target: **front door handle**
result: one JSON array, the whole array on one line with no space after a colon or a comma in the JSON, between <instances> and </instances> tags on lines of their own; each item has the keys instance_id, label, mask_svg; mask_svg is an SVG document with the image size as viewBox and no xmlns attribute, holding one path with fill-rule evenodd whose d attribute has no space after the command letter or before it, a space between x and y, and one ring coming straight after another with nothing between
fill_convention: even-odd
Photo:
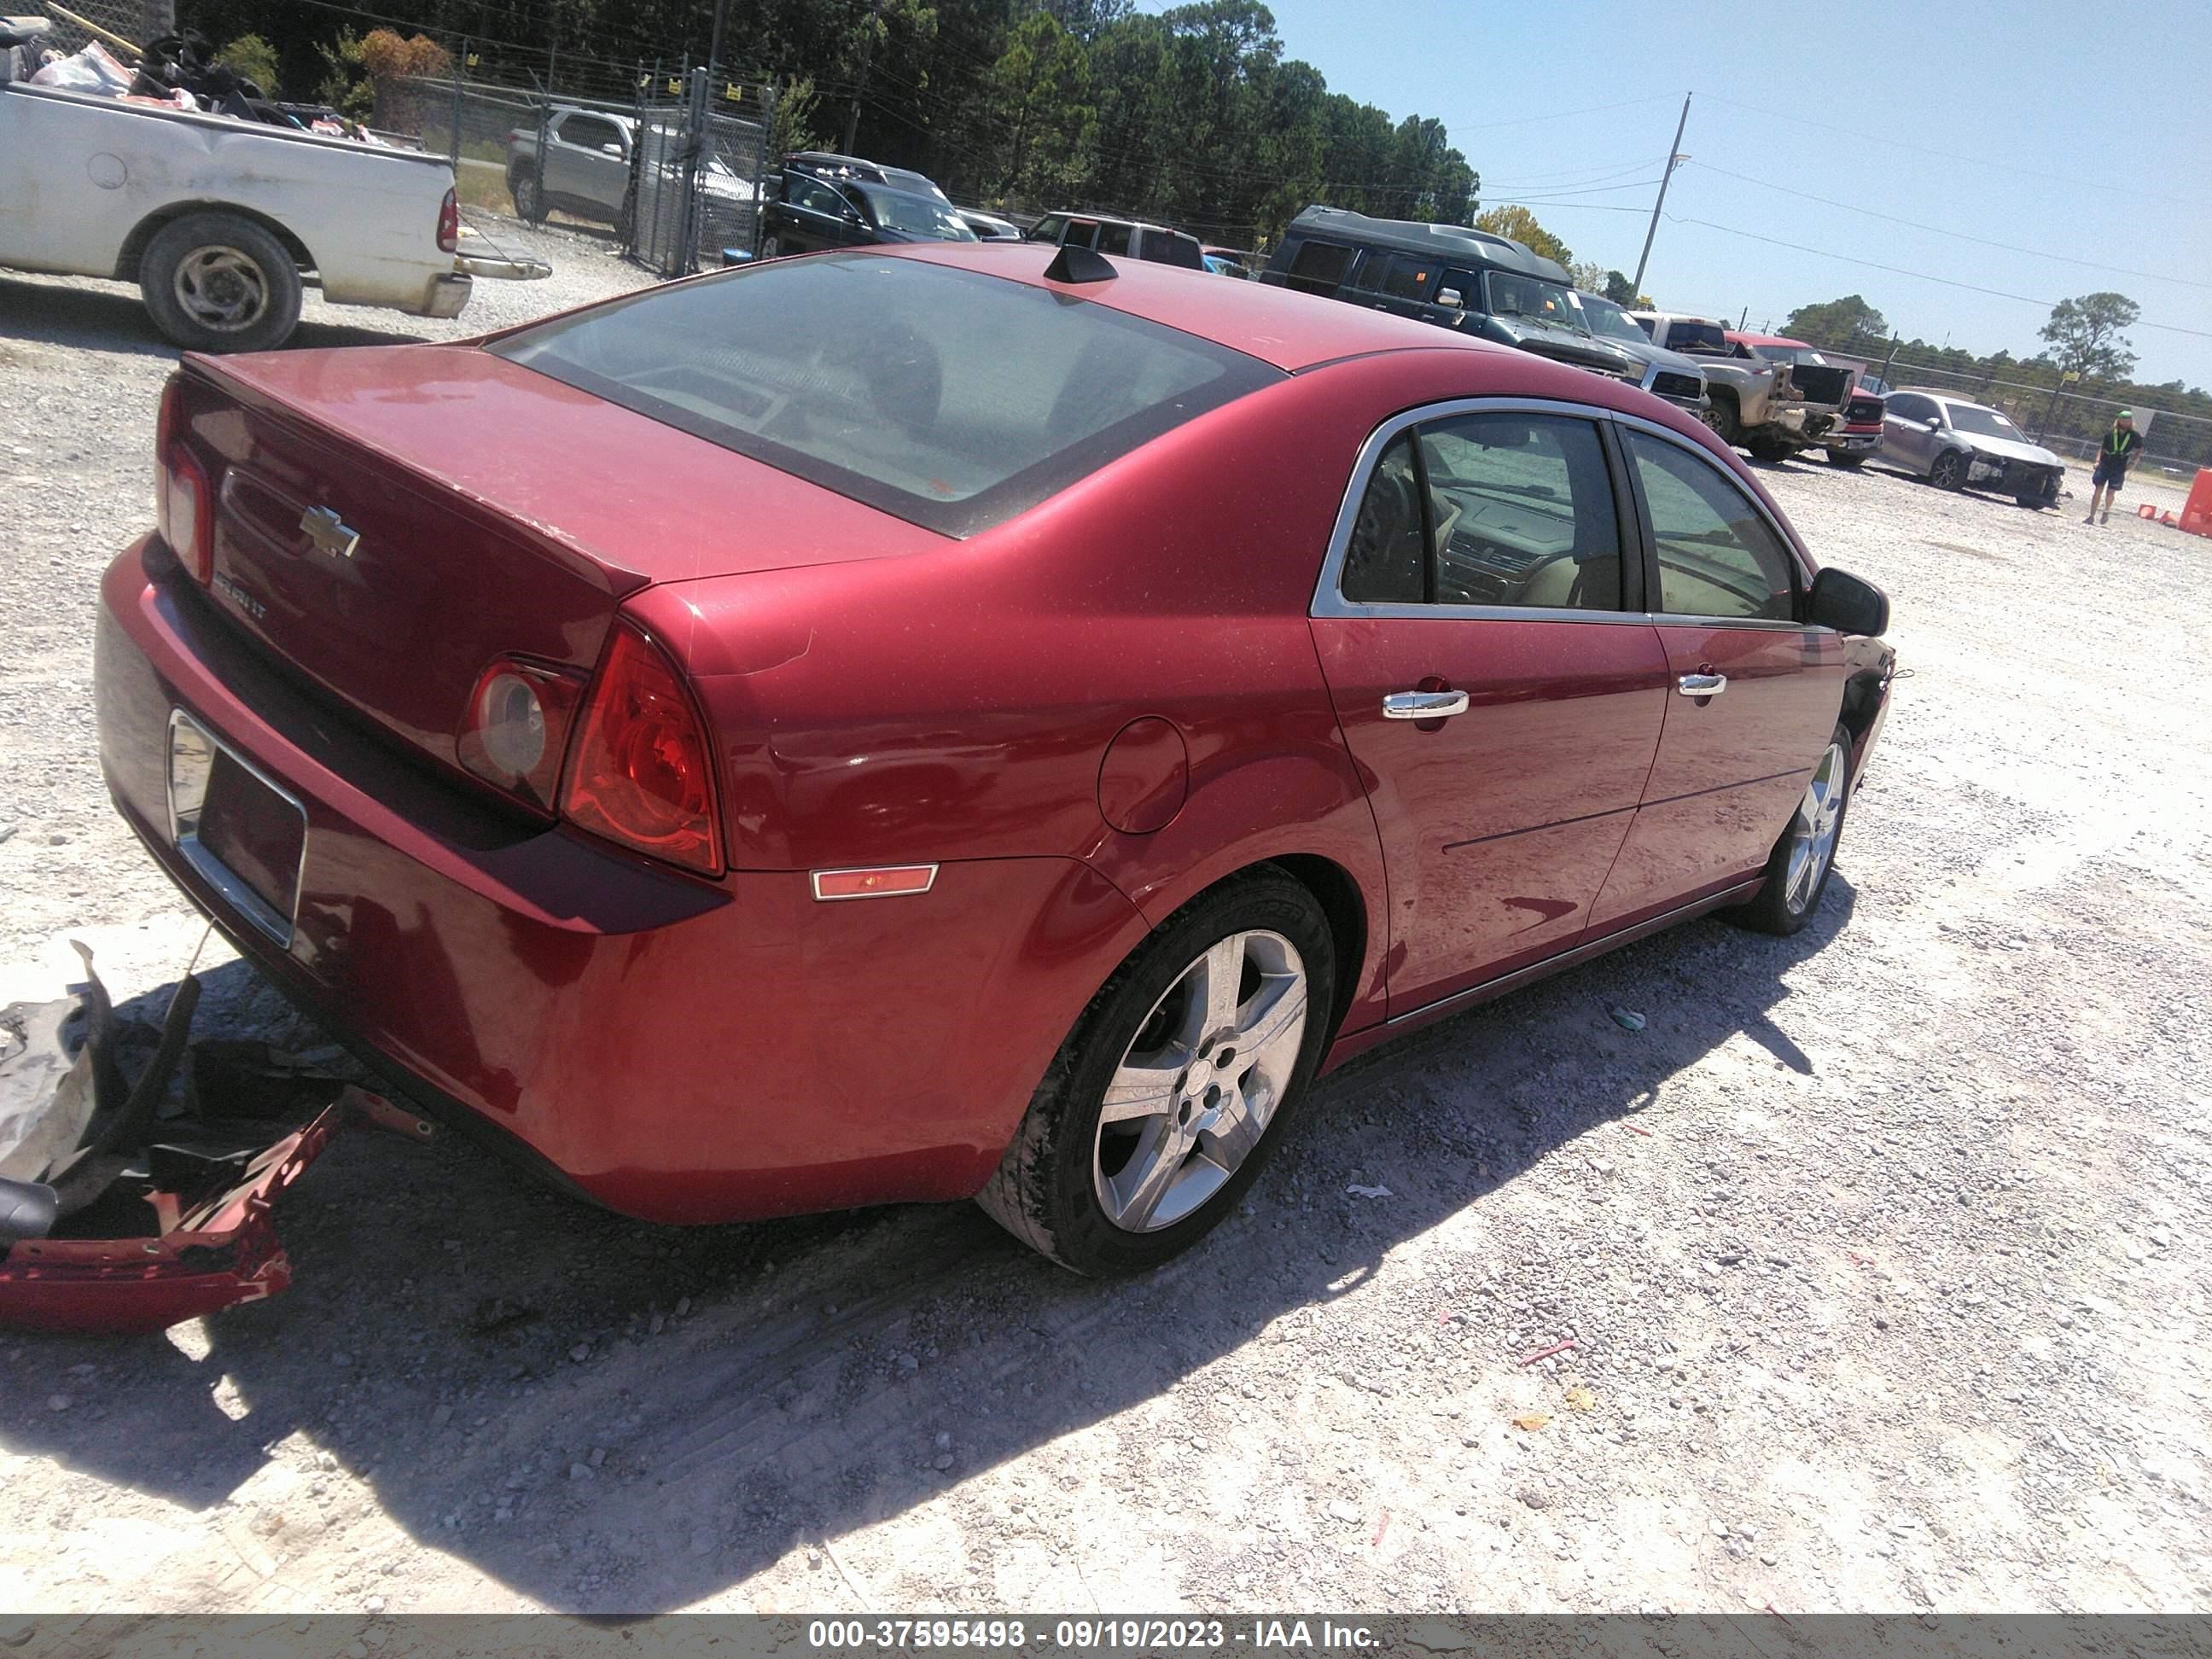
<instances>
[{"instance_id":1,"label":"front door handle","mask_svg":"<svg viewBox=\"0 0 2212 1659\"><path fill-rule=\"evenodd\" d=\"M1470 705L1468 693L1455 690L1426 691L1415 690L1386 694L1382 700L1382 713L1386 719L1419 720L1438 719L1465 713Z\"/></svg>"},{"instance_id":2,"label":"front door handle","mask_svg":"<svg viewBox=\"0 0 2212 1659\"><path fill-rule=\"evenodd\" d=\"M1707 672L1683 674L1678 678L1677 688L1679 695L1698 698L1709 697L1724 692L1728 684L1727 676Z\"/></svg>"}]
</instances>

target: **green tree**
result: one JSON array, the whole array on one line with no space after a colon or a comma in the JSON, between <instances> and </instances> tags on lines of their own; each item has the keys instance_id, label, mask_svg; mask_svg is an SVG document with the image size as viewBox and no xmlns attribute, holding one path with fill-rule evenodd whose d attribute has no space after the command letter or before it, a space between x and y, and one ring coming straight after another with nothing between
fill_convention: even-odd
<instances>
[{"instance_id":1,"label":"green tree","mask_svg":"<svg viewBox=\"0 0 2212 1659\"><path fill-rule=\"evenodd\" d=\"M1040 199L1061 193L1079 172L1077 161L1091 116L1089 104L1089 62L1082 46L1050 12L1033 12L1015 28L992 74L1006 132L1005 171L998 186L1002 196Z\"/></svg>"},{"instance_id":2,"label":"green tree","mask_svg":"<svg viewBox=\"0 0 2212 1659\"><path fill-rule=\"evenodd\" d=\"M2078 373L2085 379L2118 380L2130 373L2138 359L2122 334L2139 319L2140 308L2132 300L2118 293L2104 291L2059 301L2039 336L2057 348L2057 361L2061 370Z\"/></svg>"},{"instance_id":3,"label":"green tree","mask_svg":"<svg viewBox=\"0 0 2212 1659\"><path fill-rule=\"evenodd\" d=\"M1474 220L1474 228L1520 242L1539 255L1565 266L1573 264L1571 250L1559 239L1545 229L1528 208L1517 204L1492 208Z\"/></svg>"},{"instance_id":4,"label":"green tree","mask_svg":"<svg viewBox=\"0 0 2212 1659\"><path fill-rule=\"evenodd\" d=\"M1624 307L1640 308L1637 291L1632 280L1624 273L1617 270L1607 270L1601 291L1606 298Z\"/></svg>"},{"instance_id":5,"label":"green tree","mask_svg":"<svg viewBox=\"0 0 2212 1659\"><path fill-rule=\"evenodd\" d=\"M779 159L792 153L820 148L823 141L812 124L818 101L812 78L801 76L782 86L776 91L768 137L769 155Z\"/></svg>"},{"instance_id":6,"label":"green tree","mask_svg":"<svg viewBox=\"0 0 2212 1659\"><path fill-rule=\"evenodd\" d=\"M1847 350L1864 349L1888 337L1891 327L1880 312L1856 293L1831 301L1801 307L1790 313L1784 326L1789 336Z\"/></svg>"},{"instance_id":7,"label":"green tree","mask_svg":"<svg viewBox=\"0 0 2212 1659\"><path fill-rule=\"evenodd\" d=\"M276 52L265 39L256 33L246 33L230 41L216 53L215 61L253 83L270 98L278 94L280 72Z\"/></svg>"}]
</instances>

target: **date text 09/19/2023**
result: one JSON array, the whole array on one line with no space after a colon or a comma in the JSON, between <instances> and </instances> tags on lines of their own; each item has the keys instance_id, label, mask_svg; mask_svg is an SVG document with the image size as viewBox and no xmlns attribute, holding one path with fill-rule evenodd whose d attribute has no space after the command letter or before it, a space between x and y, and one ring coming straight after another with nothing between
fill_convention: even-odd
<instances>
[{"instance_id":1,"label":"date text 09/19/2023","mask_svg":"<svg viewBox=\"0 0 2212 1659\"><path fill-rule=\"evenodd\" d=\"M1069 1652L1134 1653L1168 1650L1214 1651L1238 1648L1278 1650L1358 1650L1374 1646L1378 1636L1366 1626L1288 1617L1233 1622L1215 1619L1070 1619L1032 1621L1000 1618L854 1619L811 1620L807 1627L808 1646L819 1650L873 1650L914 1649L1024 1650L1042 1649Z\"/></svg>"}]
</instances>

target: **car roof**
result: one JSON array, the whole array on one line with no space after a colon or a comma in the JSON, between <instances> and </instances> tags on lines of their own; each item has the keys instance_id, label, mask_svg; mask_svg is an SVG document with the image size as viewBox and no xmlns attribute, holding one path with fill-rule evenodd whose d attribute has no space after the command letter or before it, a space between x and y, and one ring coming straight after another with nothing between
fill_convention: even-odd
<instances>
[{"instance_id":1,"label":"car roof","mask_svg":"<svg viewBox=\"0 0 2212 1659\"><path fill-rule=\"evenodd\" d=\"M1477 340L1431 324L1258 283L1222 281L1207 272L1132 258L1103 256L1117 274L1112 281L1065 285L1046 281L1044 272L1062 251L1054 244L1028 241L978 241L907 245L854 251L856 256L918 258L1040 286L1210 340L1292 374L1336 360L1391 351L1453 348L1535 362L1528 354ZM1574 385L1610 383L1577 369L1561 369Z\"/></svg>"},{"instance_id":2,"label":"car roof","mask_svg":"<svg viewBox=\"0 0 2212 1659\"><path fill-rule=\"evenodd\" d=\"M1136 228L1180 235L1188 234L1154 222L1136 220L1116 215L1069 209L1058 209L1041 217L1060 217L1103 225L1107 224L1125 225Z\"/></svg>"},{"instance_id":3,"label":"car roof","mask_svg":"<svg viewBox=\"0 0 2212 1659\"><path fill-rule=\"evenodd\" d=\"M1809 343L1789 337L1737 331L1724 331L1726 337L1731 341L1753 346L1765 345L1786 346L1807 349L1817 349Z\"/></svg>"},{"instance_id":4,"label":"car roof","mask_svg":"<svg viewBox=\"0 0 2212 1659\"><path fill-rule=\"evenodd\" d=\"M1984 410L2002 416L2008 420L2003 410L1961 395L1937 388L1915 386L1892 387L1891 393L1908 392L1929 398L1945 404Z\"/></svg>"},{"instance_id":5,"label":"car roof","mask_svg":"<svg viewBox=\"0 0 2212 1659\"><path fill-rule=\"evenodd\" d=\"M1376 218L1347 210L1313 204L1299 213L1285 236L1305 233L1430 253L1446 258L1460 258L1571 286L1572 281L1564 267L1514 240L1468 227Z\"/></svg>"}]
</instances>

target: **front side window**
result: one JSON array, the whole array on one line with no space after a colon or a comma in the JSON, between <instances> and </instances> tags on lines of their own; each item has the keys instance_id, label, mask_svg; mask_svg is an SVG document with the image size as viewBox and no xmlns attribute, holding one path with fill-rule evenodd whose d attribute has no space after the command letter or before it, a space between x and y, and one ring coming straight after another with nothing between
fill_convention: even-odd
<instances>
[{"instance_id":1,"label":"front side window","mask_svg":"<svg viewBox=\"0 0 2212 1659\"><path fill-rule=\"evenodd\" d=\"M1411 256L1401 254L1394 257L1382 282L1382 292L1392 297L1418 303L1432 303L1438 290L1442 265Z\"/></svg>"},{"instance_id":2,"label":"front side window","mask_svg":"<svg viewBox=\"0 0 2212 1659\"><path fill-rule=\"evenodd\" d=\"M1071 305L1042 287L910 259L842 252L803 260L767 262L633 295L503 336L484 349L520 365L934 531L961 537L992 527L1164 433L1285 376L1235 349L1096 304Z\"/></svg>"},{"instance_id":3,"label":"front side window","mask_svg":"<svg viewBox=\"0 0 2212 1659\"><path fill-rule=\"evenodd\" d=\"M1567 416L1501 411L1440 419L1397 438L1385 453L1364 495L1347 550L1340 591L1353 603L1497 606L1547 610L1613 611L1620 608L1622 566L1618 520L1601 441L1592 422Z\"/></svg>"},{"instance_id":4,"label":"front side window","mask_svg":"<svg viewBox=\"0 0 2212 1659\"><path fill-rule=\"evenodd\" d=\"M586 115L571 115L562 124L560 137L563 142L577 146L596 150L609 143L620 144L621 131L613 123L600 118Z\"/></svg>"},{"instance_id":5,"label":"front side window","mask_svg":"<svg viewBox=\"0 0 2212 1659\"><path fill-rule=\"evenodd\" d=\"M1794 616L1793 562L1787 550L1749 496L1710 463L1674 445L1632 430L1623 434L1644 495L1659 564L1659 611L1669 615L1789 622Z\"/></svg>"},{"instance_id":6,"label":"front side window","mask_svg":"<svg viewBox=\"0 0 2212 1659\"><path fill-rule=\"evenodd\" d=\"M1330 298L1337 292L1353 253L1348 247L1309 240L1300 245L1285 275L1285 287Z\"/></svg>"}]
</instances>

